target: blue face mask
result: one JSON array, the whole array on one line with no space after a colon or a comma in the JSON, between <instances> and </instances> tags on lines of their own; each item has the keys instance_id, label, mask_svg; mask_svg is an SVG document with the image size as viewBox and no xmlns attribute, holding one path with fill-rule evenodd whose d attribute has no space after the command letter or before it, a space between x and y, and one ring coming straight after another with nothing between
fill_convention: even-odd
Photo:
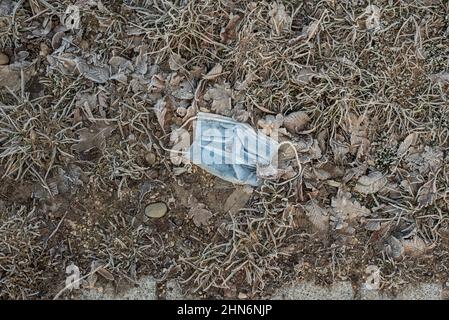
<instances>
[{"instance_id":1,"label":"blue face mask","mask_svg":"<svg viewBox=\"0 0 449 320\"><path fill-rule=\"evenodd\" d=\"M226 117L214 114L204 113L198 113L196 124L194 130L194 140L188 152L188 156L193 163L212 174L232 183L241 184L248 184L253 186L257 186L262 182L257 176L257 168L260 166L267 166L271 164L274 157L276 156L279 145L275 140L261 133L256 133L252 127L245 123L240 123Z\"/></svg>"}]
</instances>

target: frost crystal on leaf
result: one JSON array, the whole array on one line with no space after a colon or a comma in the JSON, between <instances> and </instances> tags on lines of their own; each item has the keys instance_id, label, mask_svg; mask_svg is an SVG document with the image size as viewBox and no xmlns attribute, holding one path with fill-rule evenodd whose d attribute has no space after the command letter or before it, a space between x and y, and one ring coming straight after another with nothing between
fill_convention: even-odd
<instances>
[{"instance_id":1,"label":"frost crystal on leaf","mask_svg":"<svg viewBox=\"0 0 449 320\"><path fill-rule=\"evenodd\" d=\"M364 194L371 194L375 193L379 191L386 186L387 182L387 180L381 172L375 171L374 171L365 176L360 177L354 189L357 192Z\"/></svg>"},{"instance_id":2,"label":"frost crystal on leaf","mask_svg":"<svg viewBox=\"0 0 449 320\"><path fill-rule=\"evenodd\" d=\"M232 104L231 99L232 95L232 91L229 86L229 84L215 84L214 87L209 88L205 94L203 98L207 101L212 101L211 107L212 111L222 115L229 116L232 108Z\"/></svg>"},{"instance_id":3,"label":"frost crystal on leaf","mask_svg":"<svg viewBox=\"0 0 449 320\"><path fill-rule=\"evenodd\" d=\"M314 227L320 231L325 232L328 230L329 224L329 218L328 211L320 206L317 201L312 199L304 205L304 208L306 212L307 217Z\"/></svg>"}]
</instances>

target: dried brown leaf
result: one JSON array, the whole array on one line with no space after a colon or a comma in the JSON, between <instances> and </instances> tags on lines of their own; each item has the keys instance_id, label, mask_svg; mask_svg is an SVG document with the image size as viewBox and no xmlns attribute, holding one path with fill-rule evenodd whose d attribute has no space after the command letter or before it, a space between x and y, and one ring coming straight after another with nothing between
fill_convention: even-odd
<instances>
[{"instance_id":1,"label":"dried brown leaf","mask_svg":"<svg viewBox=\"0 0 449 320\"><path fill-rule=\"evenodd\" d=\"M165 89L166 85L166 80L164 76L160 74L157 74L152 76L149 86L149 90L152 92L161 92Z\"/></svg>"},{"instance_id":2,"label":"dried brown leaf","mask_svg":"<svg viewBox=\"0 0 449 320\"><path fill-rule=\"evenodd\" d=\"M229 19L229 21L226 26L222 29L220 33L220 37L223 43L228 43L236 38L236 30L240 21L244 18L240 15L235 15L231 13Z\"/></svg>"},{"instance_id":3,"label":"dried brown leaf","mask_svg":"<svg viewBox=\"0 0 449 320\"><path fill-rule=\"evenodd\" d=\"M297 111L299 112L294 112L284 117L283 124L283 125L290 133L295 134L306 129L307 126L310 121L310 119L306 113L302 111Z\"/></svg>"},{"instance_id":4,"label":"dried brown leaf","mask_svg":"<svg viewBox=\"0 0 449 320\"><path fill-rule=\"evenodd\" d=\"M361 176L365 174L366 170L368 169L368 165L366 164L360 164L362 165L353 168L347 169L345 174L343 178L342 179L343 182L346 183L353 179L357 179Z\"/></svg>"},{"instance_id":5,"label":"dried brown leaf","mask_svg":"<svg viewBox=\"0 0 449 320\"><path fill-rule=\"evenodd\" d=\"M193 219L194 224L198 227L207 226L210 224L210 220L213 216L213 215L207 208L205 204L201 203L200 203L192 196L191 195L188 201L189 201L190 209L188 214L191 219Z\"/></svg>"},{"instance_id":6,"label":"dried brown leaf","mask_svg":"<svg viewBox=\"0 0 449 320\"><path fill-rule=\"evenodd\" d=\"M304 205L304 208L306 212L306 214L309 220L315 228L322 232L326 232L328 230L329 226L329 220L328 211L320 206L316 200L312 199Z\"/></svg>"},{"instance_id":7,"label":"dried brown leaf","mask_svg":"<svg viewBox=\"0 0 449 320\"><path fill-rule=\"evenodd\" d=\"M243 91L247 89L253 82L256 78L256 75L252 72L251 71L247 73L244 80L240 82L241 81L237 81L235 86L235 90L239 91Z\"/></svg>"},{"instance_id":8,"label":"dried brown leaf","mask_svg":"<svg viewBox=\"0 0 449 320\"><path fill-rule=\"evenodd\" d=\"M387 182L387 180L381 172L375 171L374 171L365 176L360 177L355 187L354 188L355 191L364 194L371 194L375 193L379 191L386 186Z\"/></svg>"},{"instance_id":9,"label":"dried brown leaf","mask_svg":"<svg viewBox=\"0 0 449 320\"><path fill-rule=\"evenodd\" d=\"M433 204L436 199L437 194L436 183L435 179L431 179L431 180L425 183L418 191L417 199L420 207L428 207L428 206Z\"/></svg>"},{"instance_id":10,"label":"dried brown leaf","mask_svg":"<svg viewBox=\"0 0 449 320\"><path fill-rule=\"evenodd\" d=\"M387 253L389 253L393 258L397 259L403 256L404 252L404 246L402 242L395 237L391 235L387 242Z\"/></svg>"},{"instance_id":11,"label":"dried brown leaf","mask_svg":"<svg viewBox=\"0 0 449 320\"><path fill-rule=\"evenodd\" d=\"M178 166L182 164L190 164L190 159L185 153L190 146L190 136L187 130L180 130L172 130L170 137L170 143L174 146L170 153L170 160L174 165Z\"/></svg>"},{"instance_id":12,"label":"dried brown leaf","mask_svg":"<svg viewBox=\"0 0 449 320\"><path fill-rule=\"evenodd\" d=\"M334 157L335 162L338 163L344 163L350 150L349 146L346 142L342 141L344 139L336 139L332 138L329 140L329 144L332 150Z\"/></svg>"},{"instance_id":13,"label":"dried brown leaf","mask_svg":"<svg viewBox=\"0 0 449 320\"><path fill-rule=\"evenodd\" d=\"M412 145L416 143L417 137L417 133L413 132L414 133L409 134L399 146L397 152L398 157L400 157L406 153Z\"/></svg>"},{"instance_id":14,"label":"dried brown leaf","mask_svg":"<svg viewBox=\"0 0 449 320\"><path fill-rule=\"evenodd\" d=\"M51 44L53 49L55 50L59 48L62 44L62 41L65 34L65 31L58 31L60 32L56 32L52 38Z\"/></svg>"},{"instance_id":15,"label":"dried brown leaf","mask_svg":"<svg viewBox=\"0 0 449 320\"><path fill-rule=\"evenodd\" d=\"M99 274L104 278L107 280L112 281L114 281L114 277L106 268L102 267L101 267L97 269L98 274Z\"/></svg>"},{"instance_id":16,"label":"dried brown leaf","mask_svg":"<svg viewBox=\"0 0 449 320\"><path fill-rule=\"evenodd\" d=\"M147 53L148 49L148 45L142 44L144 45L139 46L139 54L136 58L135 63L135 67L136 73L140 74L141 75L145 75L148 71L148 55Z\"/></svg>"},{"instance_id":17,"label":"dried brown leaf","mask_svg":"<svg viewBox=\"0 0 449 320\"><path fill-rule=\"evenodd\" d=\"M154 109L158 122L160 125L163 131L165 132L165 120L167 112L167 104L165 100L165 98L160 98L156 103L154 107Z\"/></svg>"},{"instance_id":18,"label":"dried brown leaf","mask_svg":"<svg viewBox=\"0 0 449 320\"><path fill-rule=\"evenodd\" d=\"M347 121L346 125L346 129L351 135L350 139L351 147L355 147L358 149L357 153L357 157L361 156L367 153L370 146L370 142L368 138L368 129L366 121L365 115L358 116L353 113L350 113L346 120Z\"/></svg>"},{"instance_id":19,"label":"dried brown leaf","mask_svg":"<svg viewBox=\"0 0 449 320\"><path fill-rule=\"evenodd\" d=\"M358 220L363 217L369 216L371 212L367 207L361 206L359 202L351 199L351 193L347 192L343 192L339 191L336 197L332 198L331 204L333 211L341 220L351 222Z\"/></svg>"},{"instance_id":20,"label":"dried brown leaf","mask_svg":"<svg viewBox=\"0 0 449 320\"><path fill-rule=\"evenodd\" d=\"M284 121L284 117L280 114L279 114L275 116L271 115L267 115L264 119L260 119L257 124L261 129L262 133L268 136L272 136L275 133L280 131L280 127L281 127Z\"/></svg>"},{"instance_id":21,"label":"dried brown leaf","mask_svg":"<svg viewBox=\"0 0 449 320\"><path fill-rule=\"evenodd\" d=\"M250 186L247 185L243 186L237 186L236 188L229 196L226 200L224 204L224 211L233 214L237 213L240 209L244 207L248 201L250 199L253 192L253 188Z\"/></svg>"},{"instance_id":22,"label":"dried brown leaf","mask_svg":"<svg viewBox=\"0 0 449 320\"><path fill-rule=\"evenodd\" d=\"M428 250L428 246L426 244L423 239L416 235L410 240L403 240L402 243L404 251L403 253L406 255L412 256L413 257L417 257L422 255Z\"/></svg>"},{"instance_id":23,"label":"dried brown leaf","mask_svg":"<svg viewBox=\"0 0 449 320\"><path fill-rule=\"evenodd\" d=\"M379 231L381 229L381 225L379 221L368 221L365 226L365 229L369 231Z\"/></svg>"},{"instance_id":24,"label":"dried brown leaf","mask_svg":"<svg viewBox=\"0 0 449 320\"><path fill-rule=\"evenodd\" d=\"M87 64L87 63L80 59L77 59L77 61L76 65L81 75L94 82L102 84L107 82L110 78L110 73L108 68L104 67L96 66Z\"/></svg>"},{"instance_id":25,"label":"dried brown leaf","mask_svg":"<svg viewBox=\"0 0 449 320\"><path fill-rule=\"evenodd\" d=\"M112 56L109 61L109 65L111 66L111 70L113 74L118 74L116 73L122 72L126 74L134 71L134 67L131 61L122 57L118 56Z\"/></svg>"},{"instance_id":26,"label":"dried brown leaf","mask_svg":"<svg viewBox=\"0 0 449 320\"><path fill-rule=\"evenodd\" d=\"M0 65L0 90L7 87L12 91L18 91L21 89L22 81L21 71L22 67L21 65L14 64L12 65L3 65L5 66ZM35 70L31 67L27 67L27 66L23 68L24 72L24 83L26 84L30 79Z\"/></svg>"},{"instance_id":27,"label":"dried brown leaf","mask_svg":"<svg viewBox=\"0 0 449 320\"><path fill-rule=\"evenodd\" d=\"M230 116L232 105L231 99L232 95L232 91L228 84L215 84L214 87L209 88L204 95L204 99L207 101L212 101L211 108L213 112L226 116Z\"/></svg>"},{"instance_id":28,"label":"dried brown leaf","mask_svg":"<svg viewBox=\"0 0 449 320\"><path fill-rule=\"evenodd\" d=\"M183 68L187 61L178 54L172 54L169 59L169 66L172 71L177 71Z\"/></svg>"},{"instance_id":29,"label":"dried brown leaf","mask_svg":"<svg viewBox=\"0 0 449 320\"><path fill-rule=\"evenodd\" d=\"M112 126L104 124L98 124L91 129L83 128L77 131L79 135L80 141L76 144L72 146L72 150L73 150L79 153L88 151L92 149L92 148L96 148L100 149L104 146L106 138L109 137L115 128Z\"/></svg>"},{"instance_id":30,"label":"dried brown leaf","mask_svg":"<svg viewBox=\"0 0 449 320\"><path fill-rule=\"evenodd\" d=\"M341 177L344 173L344 171L342 167L337 166L332 163L329 162L321 164L312 167L313 172L318 180L325 180L334 179L338 177Z\"/></svg>"},{"instance_id":31,"label":"dried brown leaf","mask_svg":"<svg viewBox=\"0 0 449 320\"><path fill-rule=\"evenodd\" d=\"M220 76L223 70L223 68L221 64L216 64L207 74L202 77L203 79L208 80L213 80Z\"/></svg>"},{"instance_id":32,"label":"dried brown leaf","mask_svg":"<svg viewBox=\"0 0 449 320\"><path fill-rule=\"evenodd\" d=\"M440 169L443 163L444 154L440 147L434 147L426 146L423 148L420 146L417 148L410 147L408 154L404 158L408 166L413 170L417 170L422 174L426 174L430 171L435 173Z\"/></svg>"},{"instance_id":33,"label":"dried brown leaf","mask_svg":"<svg viewBox=\"0 0 449 320\"><path fill-rule=\"evenodd\" d=\"M194 89L190 81L184 80L177 87L172 90L172 95L177 98L183 100L190 100L194 98Z\"/></svg>"},{"instance_id":34,"label":"dried brown leaf","mask_svg":"<svg viewBox=\"0 0 449 320\"><path fill-rule=\"evenodd\" d=\"M59 71L65 75L73 75L77 70L77 59L74 55L70 54L63 53L63 54L56 56L47 56L47 60L52 67L59 70Z\"/></svg>"}]
</instances>

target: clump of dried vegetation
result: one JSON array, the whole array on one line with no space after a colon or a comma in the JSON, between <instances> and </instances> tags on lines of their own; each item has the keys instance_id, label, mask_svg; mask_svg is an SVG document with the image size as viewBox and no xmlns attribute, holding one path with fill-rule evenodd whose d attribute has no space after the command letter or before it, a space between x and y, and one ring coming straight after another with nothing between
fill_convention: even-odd
<instances>
[{"instance_id":1,"label":"clump of dried vegetation","mask_svg":"<svg viewBox=\"0 0 449 320\"><path fill-rule=\"evenodd\" d=\"M75 264L85 277L80 287L100 291L105 283L137 283L139 276L150 274L162 281L175 277L195 295L219 297L266 297L284 283L305 278L328 284L341 279L363 284L367 266L381 271L380 289L393 290L408 282L446 280L449 238L448 212L449 60L449 4L444 0L306 1L156 0L99 1L2 0L0 10L0 298L49 298L76 291L64 290L67 266ZM267 134L279 129L281 140L290 141L298 152L302 171L297 178L293 151L285 149L282 171L258 188L244 191L217 180L180 159L174 162L166 148L176 140L172 133L200 111L218 113L252 125ZM170 209L166 217L150 221L143 213L146 203L164 201Z\"/></svg>"}]
</instances>

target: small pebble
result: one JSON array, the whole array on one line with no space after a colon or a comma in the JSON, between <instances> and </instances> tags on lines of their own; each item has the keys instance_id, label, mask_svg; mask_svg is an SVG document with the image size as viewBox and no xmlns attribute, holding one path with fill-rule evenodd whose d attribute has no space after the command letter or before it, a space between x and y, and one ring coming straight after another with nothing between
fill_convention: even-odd
<instances>
[{"instance_id":1,"label":"small pebble","mask_svg":"<svg viewBox=\"0 0 449 320\"><path fill-rule=\"evenodd\" d=\"M0 65L7 65L9 62L9 58L6 54L2 53L0 53Z\"/></svg>"},{"instance_id":2,"label":"small pebble","mask_svg":"<svg viewBox=\"0 0 449 320\"><path fill-rule=\"evenodd\" d=\"M148 205L145 209L145 215L150 218L159 218L163 217L166 213L168 209L165 203L161 202L157 202L159 203L153 203Z\"/></svg>"},{"instance_id":3,"label":"small pebble","mask_svg":"<svg viewBox=\"0 0 449 320\"><path fill-rule=\"evenodd\" d=\"M147 152L145 156L145 160L148 166L149 164L150 166L155 164L156 162L156 155L152 152Z\"/></svg>"}]
</instances>

